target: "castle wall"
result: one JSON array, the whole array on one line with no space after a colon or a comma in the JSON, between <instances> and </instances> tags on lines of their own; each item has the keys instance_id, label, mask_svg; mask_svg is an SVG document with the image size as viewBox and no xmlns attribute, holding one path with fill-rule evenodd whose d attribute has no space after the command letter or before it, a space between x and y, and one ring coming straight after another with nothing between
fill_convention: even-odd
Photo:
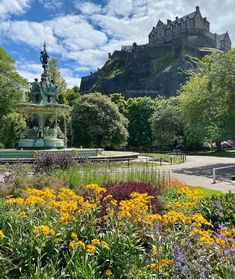
<instances>
[{"instance_id":1,"label":"castle wall","mask_svg":"<svg viewBox=\"0 0 235 279\"><path fill-rule=\"evenodd\" d=\"M220 49L227 52L227 51L231 50L231 41L230 40L226 35L225 39L220 42Z\"/></svg>"},{"instance_id":2,"label":"castle wall","mask_svg":"<svg viewBox=\"0 0 235 279\"><path fill-rule=\"evenodd\" d=\"M194 20L195 24L194 22L194 27L202 30L206 30L209 31L209 22L201 17L200 13L196 13Z\"/></svg>"}]
</instances>

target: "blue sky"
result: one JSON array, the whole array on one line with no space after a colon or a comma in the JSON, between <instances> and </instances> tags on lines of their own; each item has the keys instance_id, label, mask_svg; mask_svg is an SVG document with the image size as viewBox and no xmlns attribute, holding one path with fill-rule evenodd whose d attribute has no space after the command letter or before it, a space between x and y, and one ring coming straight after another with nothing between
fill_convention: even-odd
<instances>
[{"instance_id":1,"label":"blue sky","mask_svg":"<svg viewBox=\"0 0 235 279\"><path fill-rule=\"evenodd\" d=\"M235 18L232 14L235 10L235 0L229 0L116 0L99 0L95 1L79 0L0 0L0 45L17 61L17 68L21 75L32 81L34 77L39 77L41 73L41 67L39 59L39 53L44 41L47 41L49 55L59 59L60 70L69 87L80 84L80 79L104 64L107 59L108 53L121 49L121 45L129 45L135 41L140 45L148 42L148 34L159 19L164 20L173 19L177 16L182 16L195 10L195 6L200 5L202 17L207 17L211 24L211 31L220 34L228 30L233 44L235 40Z\"/></svg>"}]
</instances>

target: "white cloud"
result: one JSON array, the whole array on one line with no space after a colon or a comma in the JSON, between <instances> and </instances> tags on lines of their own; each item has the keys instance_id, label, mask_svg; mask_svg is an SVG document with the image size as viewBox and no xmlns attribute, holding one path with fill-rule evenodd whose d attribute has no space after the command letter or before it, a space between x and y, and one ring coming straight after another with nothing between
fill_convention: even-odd
<instances>
[{"instance_id":1,"label":"white cloud","mask_svg":"<svg viewBox=\"0 0 235 279\"><path fill-rule=\"evenodd\" d=\"M122 1L118 0L108 0L108 2L106 8L108 14L114 16L120 16L127 17L131 15L133 11L133 2L135 1L129 0Z\"/></svg>"},{"instance_id":2,"label":"white cloud","mask_svg":"<svg viewBox=\"0 0 235 279\"><path fill-rule=\"evenodd\" d=\"M43 6L46 9L55 10L60 9L64 7L64 1L62 0L39 0L39 1Z\"/></svg>"},{"instance_id":3,"label":"white cloud","mask_svg":"<svg viewBox=\"0 0 235 279\"><path fill-rule=\"evenodd\" d=\"M53 50L53 52L57 53L61 51L62 49L58 44L57 38L54 36L52 28L43 23L24 21L5 21L0 24L0 35L2 32L2 34L10 39L15 42L20 42L29 45L34 48L41 48L43 42L47 40L49 47L50 45L50 50Z\"/></svg>"},{"instance_id":4,"label":"white cloud","mask_svg":"<svg viewBox=\"0 0 235 279\"><path fill-rule=\"evenodd\" d=\"M53 30L55 36L59 37L63 42L62 44L69 50L74 50L92 48L99 47L103 45L107 42L107 38L105 34L99 30L95 30L83 17L74 15L66 15L68 16L58 17L52 20L47 23Z\"/></svg>"},{"instance_id":5,"label":"white cloud","mask_svg":"<svg viewBox=\"0 0 235 279\"><path fill-rule=\"evenodd\" d=\"M0 19L4 19L7 18L12 15L17 15L22 14L30 7L29 3L30 5L31 0L1 0L0 3Z\"/></svg>"},{"instance_id":6,"label":"white cloud","mask_svg":"<svg viewBox=\"0 0 235 279\"><path fill-rule=\"evenodd\" d=\"M76 9L80 10L82 14L86 15L90 15L92 14L101 12L102 9L101 5L98 5L92 2L87 1L83 1L77 0L74 5Z\"/></svg>"},{"instance_id":7,"label":"white cloud","mask_svg":"<svg viewBox=\"0 0 235 279\"><path fill-rule=\"evenodd\" d=\"M68 59L72 59L76 60L79 65L84 67L85 66L94 69L94 68L102 66L107 58L107 53L106 53L100 49L86 49L84 50L78 51L74 51L68 52L64 54L64 57Z\"/></svg>"},{"instance_id":8,"label":"white cloud","mask_svg":"<svg viewBox=\"0 0 235 279\"><path fill-rule=\"evenodd\" d=\"M74 76L74 74L72 70L68 68L61 68L60 71L67 84L67 87L70 88L71 88L76 85L76 86L80 86L81 78L78 76Z\"/></svg>"}]
</instances>

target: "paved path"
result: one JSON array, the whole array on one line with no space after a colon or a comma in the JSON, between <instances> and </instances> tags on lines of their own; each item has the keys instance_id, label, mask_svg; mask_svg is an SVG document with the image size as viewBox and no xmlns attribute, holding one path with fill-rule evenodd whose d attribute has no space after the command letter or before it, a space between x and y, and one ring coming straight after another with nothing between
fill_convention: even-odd
<instances>
[{"instance_id":1,"label":"paved path","mask_svg":"<svg viewBox=\"0 0 235 279\"><path fill-rule=\"evenodd\" d=\"M182 164L169 166L164 166L161 168L165 169L170 170L173 176L179 179L189 185L194 186L201 186L207 188L221 191L226 192L230 191L235 192L235 181L231 181L231 176L235 175L235 158L212 157L208 156L187 156L186 162ZM230 166L234 164L233 168L224 169L216 171L216 182L217 183L213 184L212 173L213 168L225 167L226 166Z\"/></svg>"}]
</instances>

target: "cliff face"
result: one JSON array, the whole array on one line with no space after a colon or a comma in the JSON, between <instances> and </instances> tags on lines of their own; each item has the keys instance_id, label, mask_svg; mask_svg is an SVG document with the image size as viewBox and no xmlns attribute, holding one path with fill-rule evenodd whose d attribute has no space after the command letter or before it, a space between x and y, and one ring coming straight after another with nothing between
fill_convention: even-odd
<instances>
[{"instance_id":1,"label":"cliff face","mask_svg":"<svg viewBox=\"0 0 235 279\"><path fill-rule=\"evenodd\" d=\"M159 48L158 51L154 56L153 50L149 51L142 51L140 50L135 52L115 51L102 68L89 76L82 78L80 89L80 93L85 93L98 91L107 94L116 92L121 93L126 97L133 97L148 96L155 97L159 95L170 97L176 95L177 91L182 83L184 83L187 77L187 71L191 69L196 70L198 66L198 59L191 56L170 51L159 51ZM203 55L195 55L198 57Z\"/></svg>"}]
</instances>

